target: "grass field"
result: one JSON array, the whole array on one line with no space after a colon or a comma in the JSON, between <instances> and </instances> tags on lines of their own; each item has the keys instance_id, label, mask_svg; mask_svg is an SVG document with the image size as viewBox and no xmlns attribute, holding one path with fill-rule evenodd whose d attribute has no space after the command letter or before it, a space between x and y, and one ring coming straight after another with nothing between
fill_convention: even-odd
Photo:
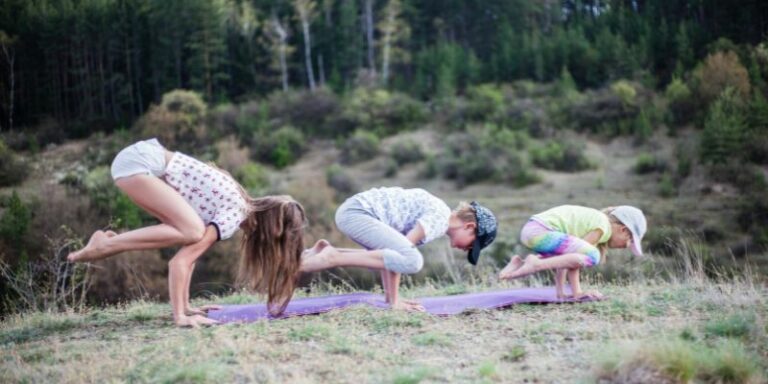
<instances>
[{"instance_id":1,"label":"grass field","mask_svg":"<svg viewBox=\"0 0 768 384\"><path fill-rule=\"evenodd\" d=\"M482 311L447 317L356 307L324 314L277 321L218 326L202 329L179 329L172 326L168 304L139 301L77 313L29 313L12 316L0 323L0 375L4 382L247 382L270 383L354 382L375 383L488 382L702 382L764 383L768 374L768 288L747 275L721 281L685 276L671 280L597 285L608 298L600 302L554 305L520 305L504 310ZM511 286L484 281L475 285L423 285L406 289L405 295L413 297L452 294ZM252 296L236 294L204 300L199 303L248 303L259 299ZM312 296L336 293L317 287Z\"/></svg>"}]
</instances>

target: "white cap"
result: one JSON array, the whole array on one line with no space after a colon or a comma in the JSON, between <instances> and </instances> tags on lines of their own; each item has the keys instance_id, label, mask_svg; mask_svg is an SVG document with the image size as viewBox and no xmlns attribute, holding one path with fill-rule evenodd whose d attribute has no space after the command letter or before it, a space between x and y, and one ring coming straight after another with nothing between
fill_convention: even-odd
<instances>
[{"instance_id":1,"label":"white cap","mask_svg":"<svg viewBox=\"0 0 768 384\"><path fill-rule=\"evenodd\" d=\"M609 213L617 218L620 222L628 228L631 233L632 239L631 250L634 255L639 256L643 255L641 244L642 239L646 232L647 228L647 224L646 219L642 211L636 207L624 205L625 206L618 206Z\"/></svg>"}]
</instances>

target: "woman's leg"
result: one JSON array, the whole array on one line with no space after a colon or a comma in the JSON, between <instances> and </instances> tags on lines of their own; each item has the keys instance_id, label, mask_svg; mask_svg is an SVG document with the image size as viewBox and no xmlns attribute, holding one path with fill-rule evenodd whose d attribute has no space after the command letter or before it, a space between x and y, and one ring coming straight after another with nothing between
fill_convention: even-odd
<instances>
[{"instance_id":1,"label":"woman's leg","mask_svg":"<svg viewBox=\"0 0 768 384\"><path fill-rule=\"evenodd\" d=\"M147 175L136 175L118 179L115 184L137 205L161 221L163 223L126 232L110 237L102 231L96 231L84 249L68 254L68 260L77 262L97 260L112 255L129 250L156 249L175 245L195 243L201 239L205 230L204 224L195 211L178 192L156 177Z\"/></svg>"}]
</instances>

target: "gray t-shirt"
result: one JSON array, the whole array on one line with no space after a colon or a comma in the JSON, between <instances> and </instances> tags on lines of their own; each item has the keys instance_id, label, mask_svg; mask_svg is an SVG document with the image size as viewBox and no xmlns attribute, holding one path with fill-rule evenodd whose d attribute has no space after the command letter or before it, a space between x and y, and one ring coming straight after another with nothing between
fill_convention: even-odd
<instances>
[{"instance_id":1,"label":"gray t-shirt","mask_svg":"<svg viewBox=\"0 0 768 384\"><path fill-rule=\"evenodd\" d=\"M418 245L425 244L445 234L448 228L451 210L442 200L421 189L404 189L400 187L375 188L359 193L353 197L369 212L386 224L405 235L413 229L417 223L422 226L425 236Z\"/></svg>"}]
</instances>

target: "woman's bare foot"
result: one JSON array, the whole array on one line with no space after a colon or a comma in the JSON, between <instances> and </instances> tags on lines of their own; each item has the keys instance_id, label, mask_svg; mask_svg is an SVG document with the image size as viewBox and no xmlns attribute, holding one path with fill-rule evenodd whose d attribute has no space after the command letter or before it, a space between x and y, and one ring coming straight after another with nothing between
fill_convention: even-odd
<instances>
[{"instance_id":1,"label":"woman's bare foot","mask_svg":"<svg viewBox=\"0 0 768 384\"><path fill-rule=\"evenodd\" d=\"M105 256L103 246L104 242L109 238L117 234L109 230L110 234L101 230L98 230L93 233L85 247L75 252L70 253L67 257L67 260L71 262L83 262L95 260Z\"/></svg>"},{"instance_id":2,"label":"woman's bare foot","mask_svg":"<svg viewBox=\"0 0 768 384\"><path fill-rule=\"evenodd\" d=\"M327 245L323 246L322 250L314 255L302 259L300 270L302 272L314 272L335 267L332 260L334 256L338 254L338 250L328 243Z\"/></svg>"},{"instance_id":3,"label":"woman's bare foot","mask_svg":"<svg viewBox=\"0 0 768 384\"><path fill-rule=\"evenodd\" d=\"M331 245L328 241L324 239L319 239L313 246L313 247L306 249L302 252L302 259L304 258L311 257L322 251L325 247Z\"/></svg>"},{"instance_id":4,"label":"woman's bare foot","mask_svg":"<svg viewBox=\"0 0 768 384\"><path fill-rule=\"evenodd\" d=\"M512 279L525 276L539 271L537 267L540 261L539 256L531 254L532 255L528 255L523 263L519 268L512 272L508 274L508 279Z\"/></svg>"},{"instance_id":5,"label":"woman's bare foot","mask_svg":"<svg viewBox=\"0 0 768 384\"><path fill-rule=\"evenodd\" d=\"M508 279L510 274L520 268L523 264L522 258L518 255L514 255L511 259L507 266L500 272L499 277L501 279Z\"/></svg>"}]
</instances>

